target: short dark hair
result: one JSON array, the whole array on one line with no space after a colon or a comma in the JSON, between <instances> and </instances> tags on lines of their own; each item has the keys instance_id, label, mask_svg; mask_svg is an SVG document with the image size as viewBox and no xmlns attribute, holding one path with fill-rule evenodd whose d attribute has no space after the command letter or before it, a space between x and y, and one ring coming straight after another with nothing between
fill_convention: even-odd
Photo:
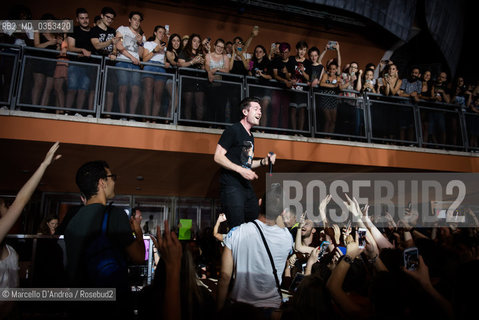
<instances>
[{"instance_id":1,"label":"short dark hair","mask_svg":"<svg viewBox=\"0 0 479 320\"><path fill-rule=\"evenodd\" d=\"M304 41L299 41L296 45L296 49L298 50L304 48L308 48L308 44Z\"/></svg>"},{"instance_id":2,"label":"short dark hair","mask_svg":"<svg viewBox=\"0 0 479 320\"><path fill-rule=\"evenodd\" d=\"M291 50L291 48L290 44L286 42L282 42L279 47L279 50L281 53L285 51L286 49Z\"/></svg>"},{"instance_id":3,"label":"short dark hair","mask_svg":"<svg viewBox=\"0 0 479 320\"><path fill-rule=\"evenodd\" d=\"M101 18L101 16L97 15L99 16L95 16L94 19L94 23L96 24Z\"/></svg>"},{"instance_id":4,"label":"short dark hair","mask_svg":"<svg viewBox=\"0 0 479 320\"><path fill-rule=\"evenodd\" d=\"M316 51L316 53L317 51L319 56L320 52L320 49L315 46L311 47L308 51L308 56L310 56L312 52Z\"/></svg>"},{"instance_id":5,"label":"short dark hair","mask_svg":"<svg viewBox=\"0 0 479 320\"><path fill-rule=\"evenodd\" d=\"M244 117L243 110L247 109L249 108L251 103L254 102L260 103L260 101L258 98L254 97L246 97L248 98L244 98L240 103L240 110L242 118Z\"/></svg>"},{"instance_id":6,"label":"short dark hair","mask_svg":"<svg viewBox=\"0 0 479 320\"><path fill-rule=\"evenodd\" d=\"M222 38L218 38L215 42L214 44L215 46L219 43L221 43L225 44L225 42Z\"/></svg>"},{"instance_id":7,"label":"short dark hair","mask_svg":"<svg viewBox=\"0 0 479 320\"><path fill-rule=\"evenodd\" d=\"M88 14L87 10L84 8L77 8L76 11L76 16L77 18L80 14L84 14L84 13Z\"/></svg>"},{"instance_id":8,"label":"short dark hair","mask_svg":"<svg viewBox=\"0 0 479 320\"><path fill-rule=\"evenodd\" d=\"M116 17L116 13L113 8L109 7L103 7L101 11L101 15L111 14Z\"/></svg>"},{"instance_id":9,"label":"short dark hair","mask_svg":"<svg viewBox=\"0 0 479 320\"><path fill-rule=\"evenodd\" d=\"M242 43L243 41L243 39L239 36L237 36L233 38L233 43L235 43L237 39L241 41Z\"/></svg>"},{"instance_id":10,"label":"short dark hair","mask_svg":"<svg viewBox=\"0 0 479 320\"><path fill-rule=\"evenodd\" d=\"M98 190L98 179L107 179L107 173L106 168L109 168L107 162L100 160L98 161L94 161L88 162L82 165L78 170L76 174L76 183L80 190L83 196L88 200L93 196L97 194Z\"/></svg>"},{"instance_id":11,"label":"short dark hair","mask_svg":"<svg viewBox=\"0 0 479 320\"><path fill-rule=\"evenodd\" d=\"M283 197L282 186L278 183L273 183L267 188L266 192L263 197L260 209L260 212L265 215L266 218L270 220L275 220L282 213L284 208L283 201Z\"/></svg>"},{"instance_id":12,"label":"short dark hair","mask_svg":"<svg viewBox=\"0 0 479 320\"><path fill-rule=\"evenodd\" d=\"M144 17L142 13L138 11L131 11L128 16L130 20L134 15L139 15L140 17L140 21L143 21Z\"/></svg>"}]
</instances>

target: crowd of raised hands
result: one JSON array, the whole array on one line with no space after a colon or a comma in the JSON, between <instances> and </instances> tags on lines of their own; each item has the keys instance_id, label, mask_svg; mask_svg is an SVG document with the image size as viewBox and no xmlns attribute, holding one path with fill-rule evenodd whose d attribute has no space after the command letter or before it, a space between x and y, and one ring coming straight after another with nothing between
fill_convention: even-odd
<instances>
[{"instance_id":1,"label":"crowd of raised hands","mask_svg":"<svg viewBox=\"0 0 479 320\"><path fill-rule=\"evenodd\" d=\"M473 289L479 278L470 271L472 265L477 268L479 256L477 243L479 226L476 219L476 228L437 227L433 228L414 228L419 214L409 209L398 223L394 222L390 214L385 214L390 218L385 228L377 228L368 214L368 205L361 207L357 200L346 195L345 205L351 214L350 223L340 228L337 224L330 225L326 218L326 208L331 198L327 196L320 204L319 211L324 228L317 228L318 239L308 244L308 224L313 223L302 215L299 221L294 252L287 261L283 288L289 290L293 296L284 305L283 317L287 319L350 318L414 318L435 317L451 319L456 318L461 319L472 312L474 305L470 300L461 299L465 286ZM414 266L409 265L409 252L416 253ZM460 270L470 270L467 274L459 275ZM361 230L365 230L364 236L360 236ZM474 214L470 209L469 214L474 218ZM298 284L294 278L302 279ZM418 302L413 299L425 299Z\"/></svg>"}]
</instances>

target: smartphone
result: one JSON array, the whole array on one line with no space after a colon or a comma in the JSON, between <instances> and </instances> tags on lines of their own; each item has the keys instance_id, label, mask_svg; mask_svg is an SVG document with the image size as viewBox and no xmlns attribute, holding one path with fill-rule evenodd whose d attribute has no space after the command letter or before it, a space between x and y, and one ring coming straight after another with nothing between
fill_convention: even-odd
<instances>
[{"instance_id":1,"label":"smartphone","mask_svg":"<svg viewBox=\"0 0 479 320\"><path fill-rule=\"evenodd\" d=\"M296 292L298 286L303 279L304 278L304 274L297 272L289 288L289 291L292 293Z\"/></svg>"},{"instance_id":2,"label":"smartphone","mask_svg":"<svg viewBox=\"0 0 479 320\"><path fill-rule=\"evenodd\" d=\"M162 46L165 46L166 44L166 42L162 41L160 42Z\"/></svg>"},{"instance_id":3,"label":"smartphone","mask_svg":"<svg viewBox=\"0 0 479 320\"><path fill-rule=\"evenodd\" d=\"M276 47L276 43L273 42L271 45L271 50L274 50Z\"/></svg>"},{"instance_id":4,"label":"smartphone","mask_svg":"<svg viewBox=\"0 0 479 320\"><path fill-rule=\"evenodd\" d=\"M404 260L404 267L408 270L417 270L419 266L419 255L418 248L416 247L412 247L404 250L403 256Z\"/></svg>"},{"instance_id":5,"label":"smartphone","mask_svg":"<svg viewBox=\"0 0 479 320\"><path fill-rule=\"evenodd\" d=\"M169 25L165 25L166 34L167 33L169 33Z\"/></svg>"},{"instance_id":6,"label":"smartphone","mask_svg":"<svg viewBox=\"0 0 479 320\"><path fill-rule=\"evenodd\" d=\"M338 43L335 41L329 41L328 44L328 48L329 50L333 50L335 45Z\"/></svg>"},{"instance_id":7,"label":"smartphone","mask_svg":"<svg viewBox=\"0 0 479 320\"><path fill-rule=\"evenodd\" d=\"M340 250L343 256L344 255L345 255L347 251L347 248L342 246L338 246L338 247Z\"/></svg>"},{"instance_id":8,"label":"smartphone","mask_svg":"<svg viewBox=\"0 0 479 320\"><path fill-rule=\"evenodd\" d=\"M366 243L366 229L364 228L359 228L358 231L358 247L362 249L363 248L365 247Z\"/></svg>"},{"instance_id":9,"label":"smartphone","mask_svg":"<svg viewBox=\"0 0 479 320\"><path fill-rule=\"evenodd\" d=\"M323 257L327 250L329 245L330 245L330 242L328 241L323 241L320 246L320 250L318 256L318 261Z\"/></svg>"}]
</instances>

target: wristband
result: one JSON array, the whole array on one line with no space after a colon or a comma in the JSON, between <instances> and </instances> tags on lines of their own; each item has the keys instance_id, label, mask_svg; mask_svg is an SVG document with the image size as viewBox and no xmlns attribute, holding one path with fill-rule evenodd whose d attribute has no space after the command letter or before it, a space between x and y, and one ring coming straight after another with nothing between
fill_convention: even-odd
<instances>
[{"instance_id":1,"label":"wristband","mask_svg":"<svg viewBox=\"0 0 479 320\"><path fill-rule=\"evenodd\" d=\"M354 262L352 258L348 255L345 255L343 259L343 261L344 261L349 264L352 265Z\"/></svg>"},{"instance_id":2,"label":"wristband","mask_svg":"<svg viewBox=\"0 0 479 320\"><path fill-rule=\"evenodd\" d=\"M264 166L263 160L265 159L263 157L260 161L260 165L263 166Z\"/></svg>"}]
</instances>

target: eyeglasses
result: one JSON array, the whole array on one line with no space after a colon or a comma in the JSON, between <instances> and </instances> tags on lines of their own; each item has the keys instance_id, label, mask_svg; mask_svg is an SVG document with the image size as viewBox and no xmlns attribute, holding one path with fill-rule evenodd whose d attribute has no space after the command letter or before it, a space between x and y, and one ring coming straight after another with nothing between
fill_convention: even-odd
<instances>
[{"instance_id":1,"label":"eyeglasses","mask_svg":"<svg viewBox=\"0 0 479 320\"><path fill-rule=\"evenodd\" d=\"M115 182L117 179L117 174L112 174L105 176L108 178L109 177Z\"/></svg>"},{"instance_id":2,"label":"eyeglasses","mask_svg":"<svg viewBox=\"0 0 479 320\"><path fill-rule=\"evenodd\" d=\"M116 17L112 16L105 15L105 17L109 20L114 20L114 18Z\"/></svg>"}]
</instances>

